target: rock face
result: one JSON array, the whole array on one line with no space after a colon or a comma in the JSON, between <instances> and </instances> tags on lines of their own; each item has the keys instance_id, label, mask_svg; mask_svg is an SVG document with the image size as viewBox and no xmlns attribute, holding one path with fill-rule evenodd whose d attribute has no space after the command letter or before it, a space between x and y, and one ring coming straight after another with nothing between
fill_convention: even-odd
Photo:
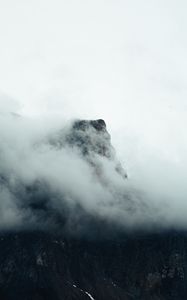
<instances>
[{"instance_id":1,"label":"rock face","mask_svg":"<svg viewBox=\"0 0 187 300\"><path fill-rule=\"evenodd\" d=\"M89 221L85 223L92 234L79 236L53 230L32 229L0 232L0 300L82 300L86 299L105 300L186 300L187 296L187 234L183 232L170 231L153 233L137 232L123 232L111 225L103 223L97 224L97 220L90 225ZM97 159L92 160L93 156L101 156L113 161L117 172L126 180L127 175L116 158L114 149L111 145L110 136L106 129L106 123L102 120L90 121L82 120L74 122L68 134L59 139L59 135L51 139L50 143L55 147L62 147L64 143L76 148L91 166L97 169ZM41 186L45 193L40 193L41 185L37 182L33 185L20 190L29 198L31 208L45 218L46 214L46 207L50 208L47 201L48 193L48 186ZM47 212L52 220L55 213L51 208ZM63 218L59 216L59 222L66 222ZM2 177L0 184L4 184L5 179ZM64 208L64 214L68 213Z\"/></svg>"},{"instance_id":2,"label":"rock face","mask_svg":"<svg viewBox=\"0 0 187 300\"><path fill-rule=\"evenodd\" d=\"M115 151L111 143L111 139L110 135L107 130L105 121L101 119L96 120L76 120L72 125L66 135L63 134L63 132L51 137L50 141L53 146L60 148L66 145L77 149L80 153L90 164L94 166L96 160L97 160L95 156L100 156L115 162L115 169L123 178L127 178L127 175L125 171L122 167L119 161L117 160ZM93 156L94 158L94 164L93 161Z\"/></svg>"},{"instance_id":3,"label":"rock face","mask_svg":"<svg viewBox=\"0 0 187 300\"><path fill-rule=\"evenodd\" d=\"M92 161L92 157L93 153L97 154L97 155L105 157L110 160L114 160L116 164L115 167L116 171L124 178L127 178L127 175L120 163L116 158L115 151L111 143L111 138L106 128L106 124L104 120L100 119L96 120L90 120L92 121L83 120L75 121L72 127L71 133L67 137L67 142L74 146L77 146L85 157L87 157L90 162Z\"/></svg>"}]
</instances>

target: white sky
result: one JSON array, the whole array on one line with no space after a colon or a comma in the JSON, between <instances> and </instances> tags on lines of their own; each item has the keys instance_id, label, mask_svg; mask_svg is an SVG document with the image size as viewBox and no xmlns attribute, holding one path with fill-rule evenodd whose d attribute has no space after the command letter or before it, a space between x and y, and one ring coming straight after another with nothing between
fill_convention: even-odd
<instances>
[{"instance_id":1,"label":"white sky","mask_svg":"<svg viewBox=\"0 0 187 300\"><path fill-rule=\"evenodd\" d=\"M187 20L186 15L187 5L185 0L93 0L44 0L0 0L0 101L4 110L9 109L14 101L18 101L21 105L18 111L28 115L41 115L56 114L63 118L77 117L96 118L102 118L106 120L116 145L120 144L119 153L124 154L124 161L130 161L128 168L133 170L133 164L141 165L143 156L143 164L149 165L149 160L164 161L165 170L168 161L175 165L171 172L186 172L187 166L186 152L187 148L186 130L187 120ZM153 174L158 167L153 166ZM15 102L12 110L16 110Z\"/></svg>"}]
</instances>

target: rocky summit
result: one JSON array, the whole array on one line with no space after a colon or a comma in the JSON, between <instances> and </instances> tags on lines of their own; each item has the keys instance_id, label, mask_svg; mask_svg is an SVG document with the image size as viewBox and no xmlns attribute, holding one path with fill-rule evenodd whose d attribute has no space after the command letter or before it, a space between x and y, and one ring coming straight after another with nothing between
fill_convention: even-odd
<instances>
[{"instance_id":1,"label":"rocky summit","mask_svg":"<svg viewBox=\"0 0 187 300\"><path fill-rule=\"evenodd\" d=\"M21 204L24 208L26 200L30 209L43 220L48 219L47 226L27 226L1 230L0 237L0 300L124 300L187 300L187 232L177 230L159 230L153 231L135 230L127 231L105 221L86 214L80 214L84 220L83 224L86 229L87 234L79 234L67 229L69 211L64 201L64 214L60 215L54 208L49 205L49 198L54 197L46 183L36 182L32 185L28 185L23 188L12 190L15 195L22 199ZM61 132L48 139L48 143L53 147L60 148L67 144L69 148L75 148L96 173L100 180L102 169L98 173L99 161L99 157L104 157L108 160L113 161L115 170L123 180L128 180L126 173L116 157L105 122L100 119L91 121L83 120L75 121L69 129L68 134L63 135ZM1 174L1 186L9 187L9 178ZM66 228L59 231L59 227ZM79 212L83 209L79 206ZM94 155L97 159L93 160Z\"/></svg>"}]
</instances>

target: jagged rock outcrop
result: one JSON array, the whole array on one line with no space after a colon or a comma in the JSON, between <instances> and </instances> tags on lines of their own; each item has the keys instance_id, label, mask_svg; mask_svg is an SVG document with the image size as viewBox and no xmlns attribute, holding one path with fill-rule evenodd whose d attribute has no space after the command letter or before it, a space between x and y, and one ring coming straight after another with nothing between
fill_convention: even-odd
<instances>
[{"instance_id":1,"label":"jagged rock outcrop","mask_svg":"<svg viewBox=\"0 0 187 300\"><path fill-rule=\"evenodd\" d=\"M92 161L92 157L93 153L105 157L110 160L115 160L115 169L123 178L127 178L127 174L122 167L121 163L117 160L116 156L115 151L111 143L111 138L106 128L106 124L104 120L99 119L97 120L90 120L92 121L83 120L75 121L70 132L67 137L67 142L74 146L77 146L85 157L89 158L90 162Z\"/></svg>"},{"instance_id":2,"label":"jagged rock outcrop","mask_svg":"<svg viewBox=\"0 0 187 300\"><path fill-rule=\"evenodd\" d=\"M52 145L56 147L61 148L68 145L69 146L77 149L84 158L86 160L94 167L99 167L96 163L97 159L96 156L103 157L114 162L115 164L115 169L124 179L127 178L127 174L121 164L118 160L114 149L111 143L111 137L107 130L105 121L101 119L96 120L78 120L74 121L69 129L64 133L64 131L59 132L54 136L50 137L49 141Z\"/></svg>"}]
</instances>

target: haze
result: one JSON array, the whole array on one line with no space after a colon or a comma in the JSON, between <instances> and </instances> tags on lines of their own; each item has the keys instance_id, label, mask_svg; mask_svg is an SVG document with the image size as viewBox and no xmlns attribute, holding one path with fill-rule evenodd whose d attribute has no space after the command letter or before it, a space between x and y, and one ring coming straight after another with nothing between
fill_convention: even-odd
<instances>
[{"instance_id":1,"label":"haze","mask_svg":"<svg viewBox=\"0 0 187 300\"><path fill-rule=\"evenodd\" d=\"M1 37L0 58L0 110L3 115L13 112L31 119L37 119L40 125L49 128L73 118L86 118L90 119L101 118L105 119L108 129L112 136L112 141L122 162L126 168L133 185L144 190L159 202L167 199L172 205L172 219L186 219L186 195L187 159L186 155L187 145L186 133L187 117L187 87L186 82L187 74L187 28L186 13L187 5L185 1L151 0L101 1L60 1L56 0L52 1L35 0L31 1L9 0L0 2L0 33Z\"/></svg>"}]
</instances>

